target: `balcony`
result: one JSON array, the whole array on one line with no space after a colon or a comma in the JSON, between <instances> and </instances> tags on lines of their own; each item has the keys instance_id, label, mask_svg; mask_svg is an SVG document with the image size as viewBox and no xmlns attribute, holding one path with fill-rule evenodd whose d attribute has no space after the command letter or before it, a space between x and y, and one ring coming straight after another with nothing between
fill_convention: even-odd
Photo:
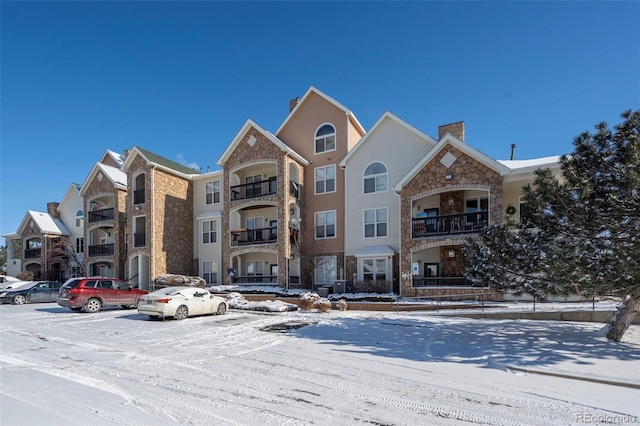
<instances>
[{"instance_id":1,"label":"balcony","mask_svg":"<svg viewBox=\"0 0 640 426\"><path fill-rule=\"evenodd\" d=\"M277 227L268 227L270 228L246 229L238 229L231 231L232 239L231 245L235 246L253 244L265 244L277 242Z\"/></svg>"},{"instance_id":2,"label":"balcony","mask_svg":"<svg viewBox=\"0 0 640 426\"><path fill-rule=\"evenodd\" d=\"M289 185L290 195L297 199L301 198L300 197L301 185L298 183L291 181L290 180Z\"/></svg>"},{"instance_id":3,"label":"balcony","mask_svg":"<svg viewBox=\"0 0 640 426\"><path fill-rule=\"evenodd\" d=\"M88 246L88 254L90 257L97 256L111 256L115 254L114 248L114 244L102 244L98 245L92 245Z\"/></svg>"},{"instance_id":4,"label":"balcony","mask_svg":"<svg viewBox=\"0 0 640 426\"><path fill-rule=\"evenodd\" d=\"M139 190L134 190L133 193L133 203L134 205L141 204L145 203L145 192L144 188Z\"/></svg>"},{"instance_id":5,"label":"balcony","mask_svg":"<svg viewBox=\"0 0 640 426\"><path fill-rule=\"evenodd\" d=\"M472 286L471 282L463 277L413 277L413 287L470 287Z\"/></svg>"},{"instance_id":6,"label":"balcony","mask_svg":"<svg viewBox=\"0 0 640 426\"><path fill-rule=\"evenodd\" d=\"M270 284L278 282L277 275L250 275L246 276L234 276L232 279L232 283L237 284Z\"/></svg>"},{"instance_id":7,"label":"balcony","mask_svg":"<svg viewBox=\"0 0 640 426\"><path fill-rule=\"evenodd\" d=\"M231 201L255 198L267 195L272 195L277 193L277 177L272 177L263 181L231 186L230 189Z\"/></svg>"},{"instance_id":8,"label":"balcony","mask_svg":"<svg viewBox=\"0 0 640 426\"><path fill-rule=\"evenodd\" d=\"M488 224L488 211L459 214L437 216L416 218L412 218L412 238L417 238L437 236L462 234L477 233Z\"/></svg>"},{"instance_id":9,"label":"balcony","mask_svg":"<svg viewBox=\"0 0 640 426\"><path fill-rule=\"evenodd\" d=\"M94 211L90 211L88 215L88 219L89 223L99 222L104 221L113 220L115 216L114 215L114 208L108 208Z\"/></svg>"},{"instance_id":10,"label":"balcony","mask_svg":"<svg viewBox=\"0 0 640 426\"><path fill-rule=\"evenodd\" d=\"M134 233L134 247L145 247L146 245L146 233Z\"/></svg>"},{"instance_id":11,"label":"balcony","mask_svg":"<svg viewBox=\"0 0 640 426\"><path fill-rule=\"evenodd\" d=\"M37 248L33 249L25 249L24 252L24 258L27 259L40 258L41 256L41 248Z\"/></svg>"}]
</instances>

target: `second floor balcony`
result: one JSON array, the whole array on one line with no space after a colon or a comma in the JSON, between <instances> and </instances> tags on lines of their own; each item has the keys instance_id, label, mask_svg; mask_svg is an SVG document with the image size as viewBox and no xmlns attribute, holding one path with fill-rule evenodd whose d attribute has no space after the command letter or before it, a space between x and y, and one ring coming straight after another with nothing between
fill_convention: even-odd
<instances>
[{"instance_id":1,"label":"second floor balcony","mask_svg":"<svg viewBox=\"0 0 640 426\"><path fill-rule=\"evenodd\" d=\"M231 201L254 198L269 195L277 194L277 177L271 177L265 180L254 182L238 185L230 186L230 193Z\"/></svg>"},{"instance_id":2,"label":"second floor balcony","mask_svg":"<svg viewBox=\"0 0 640 426\"><path fill-rule=\"evenodd\" d=\"M88 219L89 223L92 223L104 221L113 220L115 216L114 208L99 209L101 210L90 211L88 215Z\"/></svg>"},{"instance_id":3,"label":"second floor balcony","mask_svg":"<svg viewBox=\"0 0 640 426\"><path fill-rule=\"evenodd\" d=\"M32 249L25 249L24 252L24 258L27 259L40 258L41 254L41 248L36 248Z\"/></svg>"},{"instance_id":4,"label":"second floor balcony","mask_svg":"<svg viewBox=\"0 0 640 426\"><path fill-rule=\"evenodd\" d=\"M146 245L146 233L134 233L134 247L145 247Z\"/></svg>"},{"instance_id":5,"label":"second floor balcony","mask_svg":"<svg viewBox=\"0 0 640 426\"><path fill-rule=\"evenodd\" d=\"M232 241L232 246L255 244L268 244L277 242L277 227L268 227L270 228L248 229L237 229L231 231Z\"/></svg>"},{"instance_id":6,"label":"second floor balcony","mask_svg":"<svg viewBox=\"0 0 640 426\"><path fill-rule=\"evenodd\" d=\"M90 257L101 256L112 256L115 252L114 248L114 244L101 244L97 245L88 245L88 254Z\"/></svg>"},{"instance_id":7,"label":"second floor balcony","mask_svg":"<svg viewBox=\"0 0 640 426\"><path fill-rule=\"evenodd\" d=\"M412 238L417 238L458 234L478 233L483 228L488 225L488 211L481 211L479 212L435 216L415 218L412 218Z\"/></svg>"}]
</instances>

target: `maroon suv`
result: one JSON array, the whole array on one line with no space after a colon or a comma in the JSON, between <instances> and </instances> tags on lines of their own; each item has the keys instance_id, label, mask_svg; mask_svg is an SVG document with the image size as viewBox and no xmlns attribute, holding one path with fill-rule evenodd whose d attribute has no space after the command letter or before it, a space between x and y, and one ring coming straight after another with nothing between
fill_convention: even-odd
<instances>
[{"instance_id":1,"label":"maroon suv","mask_svg":"<svg viewBox=\"0 0 640 426\"><path fill-rule=\"evenodd\" d=\"M119 279L104 277L82 277L69 279L60 289L57 299L57 302L60 306L67 307L74 311L97 312L104 306L121 306L124 308L136 308L140 296L148 293L148 291L136 289L130 286L125 282Z\"/></svg>"}]
</instances>

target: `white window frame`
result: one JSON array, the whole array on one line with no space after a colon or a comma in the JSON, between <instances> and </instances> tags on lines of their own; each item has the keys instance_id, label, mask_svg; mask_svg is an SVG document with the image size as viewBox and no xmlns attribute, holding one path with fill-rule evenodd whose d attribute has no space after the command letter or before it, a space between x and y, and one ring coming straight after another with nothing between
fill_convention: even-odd
<instances>
[{"instance_id":1,"label":"white window frame","mask_svg":"<svg viewBox=\"0 0 640 426\"><path fill-rule=\"evenodd\" d=\"M482 195L484 196L479 196L469 197L464 199L464 209L465 213L472 213L486 211L489 211L490 202L489 197L488 195ZM468 200L469 201L477 201L478 206L477 210L468 210L467 205ZM481 204L483 200L487 200L487 208L486 210L482 210L481 208Z\"/></svg>"},{"instance_id":2,"label":"white window frame","mask_svg":"<svg viewBox=\"0 0 640 426\"><path fill-rule=\"evenodd\" d=\"M332 193L336 192L336 166L335 164L329 165L315 168L314 173L314 188L315 194L321 194ZM327 190L327 182L332 182L333 186L333 190ZM322 190L318 192L318 183L322 183ZM326 177L330 174L327 173L328 170L332 170L332 177ZM320 180L318 174L322 173Z\"/></svg>"},{"instance_id":3,"label":"white window frame","mask_svg":"<svg viewBox=\"0 0 640 426\"><path fill-rule=\"evenodd\" d=\"M84 214L83 210L78 209L76 213L76 226L77 228L81 228L84 227Z\"/></svg>"},{"instance_id":4,"label":"white window frame","mask_svg":"<svg viewBox=\"0 0 640 426\"><path fill-rule=\"evenodd\" d=\"M76 243L75 247L75 251L77 254L84 253L84 237L77 237L75 243Z\"/></svg>"},{"instance_id":5,"label":"white window frame","mask_svg":"<svg viewBox=\"0 0 640 426\"><path fill-rule=\"evenodd\" d=\"M377 208L367 209L363 210L363 234L364 238L370 238L387 237L388 235L389 222L388 207ZM384 235L378 233L379 230L378 225L385 224L385 231ZM373 213L373 222L367 222L367 213ZM373 226L373 235L367 235L367 226ZM384 214L384 220L380 219L382 214Z\"/></svg>"},{"instance_id":6,"label":"white window frame","mask_svg":"<svg viewBox=\"0 0 640 426\"><path fill-rule=\"evenodd\" d=\"M203 220L201 230L202 228L202 244L213 244L217 243L217 220Z\"/></svg>"},{"instance_id":7,"label":"white window frame","mask_svg":"<svg viewBox=\"0 0 640 426\"><path fill-rule=\"evenodd\" d=\"M221 186L221 180L214 180L205 182L205 204L208 205L216 203L216 204L220 202L221 192L220 190Z\"/></svg>"},{"instance_id":8,"label":"white window frame","mask_svg":"<svg viewBox=\"0 0 640 426\"><path fill-rule=\"evenodd\" d=\"M314 231L315 239L326 239L337 238L337 219L336 210L329 210L325 211L315 212L314 217ZM330 226L333 226L333 235L328 236L327 228ZM318 236L318 230L319 226L323 228L322 236ZM332 215L333 223L328 220Z\"/></svg>"},{"instance_id":9,"label":"white window frame","mask_svg":"<svg viewBox=\"0 0 640 426\"><path fill-rule=\"evenodd\" d=\"M331 123L322 123L316 130L314 134L314 154L320 154L328 152L335 151L337 144L337 136L336 127ZM334 132L321 135L317 134L326 126L331 126ZM332 139L333 141L333 147L328 149L327 148L328 143ZM318 143L321 141L323 149L318 150Z\"/></svg>"},{"instance_id":10,"label":"white window frame","mask_svg":"<svg viewBox=\"0 0 640 426\"><path fill-rule=\"evenodd\" d=\"M377 161L369 164L365 169L363 175L363 194L369 194L383 192L388 192L388 167L382 162ZM385 173L375 173L367 174L367 169L372 166L376 165L379 164L385 168ZM366 184L368 180L374 180L374 186L373 191L367 191L367 186Z\"/></svg>"},{"instance_id":11,"label":"white window frame","mask_svg":"<svg viewBox=\"0 0 640 426\"><path fill-rule=\"evenodd\" d=\"M260 277L264 276L264 260L255 260L251 261L247 261L246 264L246 275L250 277ZM249 272L251 268L256 269L252 272Z\"/></svg>"},{"instance_id":12,"label":"white window frame","mask_svg":"<svg viewBox=\"0 0 640 426\"><path fill-rule=\"evenodd\" d=\"M332 284L337 278L337 256L318 256L314 258L314 281L316 285L327 284Z\"/></svg>"},{"instance_id":13,"label":"white window frame","mask_svg":"<svg viewBox=\"0 0 640 426\"><path fill-rule=\"evenodd\" d=\"M218 274L217 261L212 260L210 261L202 261L201 269L202 273L201 275L207 284L218 284Z\"/></svg>"},{"instance_id":14,"label":"white window frame","mask_svg":"<svg viewBox=\"0 0 640 426\"><path fill-rule=\"evenodd\" d=\"M362 258L359 260L360 264L359 273L359 279L363 281L369 280L374 282L383 279L388 283L389 263L389 259L386 257L374 257L370 258ZM365 269L368 263L371 265L371 272L367 272ZM378 277L383 274L383 277ZM368 277L369 274L372 277Z\"/></svg>"}]
</instances>

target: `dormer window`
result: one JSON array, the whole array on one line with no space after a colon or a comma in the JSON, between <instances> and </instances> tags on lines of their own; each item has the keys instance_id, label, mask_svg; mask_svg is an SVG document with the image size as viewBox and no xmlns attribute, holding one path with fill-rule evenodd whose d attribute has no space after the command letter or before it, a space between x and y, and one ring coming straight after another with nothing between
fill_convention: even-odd
<instances>
[{"instance_id":1,"label":"dormer window","mask_svg":"<svg viewBox=\"0 0 640 426\"><path fill-rule=\"evenodd\" d=\"M336 149L336 135L335 128L330 124L323 124L317 131L315 137L315 153L317 154L329 151L332 151Z\"/></svg>"}]
</instances>

